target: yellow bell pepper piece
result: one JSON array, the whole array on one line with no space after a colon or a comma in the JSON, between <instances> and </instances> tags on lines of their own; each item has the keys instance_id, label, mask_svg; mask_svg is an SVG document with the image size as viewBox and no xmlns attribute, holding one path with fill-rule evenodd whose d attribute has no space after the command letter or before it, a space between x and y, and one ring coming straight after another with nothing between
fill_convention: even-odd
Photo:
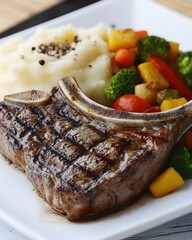
<instances>
[{"instance_id":1,"label":"yellow bell pepper piece","mask_svg":"<svg viewBox=\"0 0 192 240\"><path fill-rule=\"evenodd\" d=\"M186 99L182 97L182 98L168 100L164 100L161 105L160 107L161 111L165 111L181 106L185 104L186 102L187 104L187 100Z\"/></svg>"},{"instance_id":2,"label":"yellow bell pepper piece","mask_svg":"<svg viewBox=\"0 0 192 240\"><path fill-rule=\"evenodd\" d=\"M116 51L120 49L124 48L128 49L137 47L138 41L138 39L136 33L131 29L114 29L112 30L111 31L109 35L108 44L108 46L110 51Z\"/></svg>"},{"instance_id":3,"label":"yellow bell pepper piece","mask_svg":"<svg viewBox=\"0 0 192 240\"><path fill-rule=\"evenodd\" d=\"M184 184L184 180L174 168L170 167L165 171L150 184L149 188L153 196L156 198L162 197L179 188Z\"/></svg>"},{"instance_id":4,"label":"yellow bell pepper piece","mask_svg":"<svg viewBox=\"0 0 192 240\"><path fill-rule=\"evenodd\" d=\"M178 56L180 51L179 48L179 43L170 41L169 44L170 48L167 56L167 61L172 62L176 60Z\"/></svg>"},{"instance_id":5,"label":"yellow bell pepper piece","mask_svg":"<svg viewBox=\"0 0 192 240\"><path fill-rule=\"evenodd\" d=\"M169 83L159 71L156 67L154 63L150 62L144 62L146 63L139 64L138 67L139 71L144 82L149 83L155 82L156 83L159 85L159 89L162 90L168 88L170 84Z\"/></svg>"}]
</instances>

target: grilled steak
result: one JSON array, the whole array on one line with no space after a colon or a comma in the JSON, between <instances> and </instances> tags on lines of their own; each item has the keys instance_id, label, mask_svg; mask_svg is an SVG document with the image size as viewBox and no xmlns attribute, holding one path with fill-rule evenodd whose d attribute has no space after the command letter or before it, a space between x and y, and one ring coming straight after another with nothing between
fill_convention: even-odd
<instances>
[{"instance_id":1,"label":"grilled steak","mask_svg":"<svg viewBox=\"0 0 192 240\"><path fill-rule=\"evenodd\" d=\"M132 126L132 124L118 124L118 116L115 122L103 117L86 109L85 111L77 107L76 102L78 94L74 92L78 89L74 82L70 82L70 79L66 79L66 85L71 84L72 93L71 94L72 102L66 96L61 88L57 87L52 90L51 97L51 102L44 106L33 106L22 104L14 104L4 101L0 105L0 128L1 140L0 151L2 155L25 173L41 197L56 211L67 216L69 220L74 221L98 216L102 213L111 211L128 204L137 196L144 191L151 181L159 172L173 146L176 129L175 127L176 123L168 124L164 124L160 127L147 127ZM114 114L115 110L108 110L105 106L103 111L110 111ZM85 106L86 98L82 100L82 106ZM123 113L118 112L119 118Z\"/></svg>"}]
</instances>

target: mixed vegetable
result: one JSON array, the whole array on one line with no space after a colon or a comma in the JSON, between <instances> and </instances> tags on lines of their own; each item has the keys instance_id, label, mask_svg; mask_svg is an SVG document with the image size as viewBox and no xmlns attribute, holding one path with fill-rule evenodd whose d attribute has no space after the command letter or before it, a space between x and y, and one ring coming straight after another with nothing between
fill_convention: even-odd
<instances>
[{"instance_id":1,"label":"mixed vegetable","mask_svg":"<svg viewBox=\"0 0 192 240\"><path fill-rule=\"evenodd\" d=\"M113 66L115 66L114 74L109 84L105 89L105 93L108 99L112 99L112 108L123 111L130 112L142 112L149 113L169 110L183 105L192 99L192 51L182 52L179 48L179 43L167 40L158 36L149 35L147 31L135 31L132 29L113 29L110 33L108 41L108 45L112 55ZM192 128L183 136L179 146L173 151L167 164L167 168L149 187L154 197L161 197L171 192L180 187L184 184L184 179L192 179Z\"/></svg>"},{"instance_id":2,"label":"mixed vegetable","mask_svg":"<svg viewBox=\"0 0 192 240\"><path fill-rule=\"evenodd\" d=\"M168 41L166 39L156 36L150 35L145 31L135 31L131 29L113 29L110 33L108 42L109 48L113 56L112 60L116 66L116 71L105 91L106 96L113 101L112 107L118 110L137 112L144 112L165 111L182 105L192 99L192 51L182 53L179 48L179 43ZM126 101L126 107L119 107L119 102L122 102L121 98ZM132 102L132 98L137 99L135 104L129 107L128 105ZM139 108L137 107L142 104L149 107Z\"/></svg>"},{"instance_id":3,"label":"mixed vegetable","mask_svg":"<svg viewBox=\"0 0 192 240\"><path fill-rule=\"evenodd\" d=\"M154 197L161 197L177 189L183 185L184 184L184 180L191 179L192 177L192 129L190 129L183 137L182 142L181 140L180 145L175 148L172 152L168 160L167 165L167 169L151 183L149 187L151 192Z\"/></svg>"}]
</instances>

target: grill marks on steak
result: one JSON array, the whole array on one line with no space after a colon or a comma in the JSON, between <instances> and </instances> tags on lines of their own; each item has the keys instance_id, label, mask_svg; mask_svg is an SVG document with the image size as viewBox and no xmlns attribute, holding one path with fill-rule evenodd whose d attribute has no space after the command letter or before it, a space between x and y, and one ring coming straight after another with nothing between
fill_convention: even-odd
<instances>
[{"instance_id":1,"label":"grill marks on steak","mask_svg":"<svg viewBox=\"0 0 192 240\"><path fill-rule=\"evenodd\" d=\"M0 132L2 136L2 144L0 148L0 152L9 160L26 173L28 177L41 197L45 199L53 209L63 214L67 214L68 219L73 220L91 216L95 216L101 213L118 207L130 201L146 188L147 185L160 169L164 160L159 161L159 158L166 158L173 144L172 134L170 135L171 126L165 126L157 132L156 130L133 128L113 130L104 122L93 119L83 114L72 106L62 94L59 89L52 90L52 101L49 105L41 107L17 106L2 102L0 106Z\"/></svg>"}]
</instances>

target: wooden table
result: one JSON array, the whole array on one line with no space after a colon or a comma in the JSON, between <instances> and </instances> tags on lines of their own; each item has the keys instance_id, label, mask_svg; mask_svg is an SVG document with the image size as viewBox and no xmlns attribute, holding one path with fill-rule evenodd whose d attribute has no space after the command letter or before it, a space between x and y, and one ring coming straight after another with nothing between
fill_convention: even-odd
<instances>
[{"instance_id":1,"label":"wooden table","mask_svg":"<svg viewBox=\"0 0 192 240\"><path fill-rule=\"evenodd\" d=\"M192 18L192 0L182 0L184 1L180 0L155 0L155 1L160 3L179 12L187 16Z\"/></svg>"},{"instance_id":2,"label":"wooden table","mask_svg":"<svg viewBox=\"0 0 192 240\"><path fill-rule=\"evenodd\" d=\"M17 24L44 10L62 1L63 0L47 0L43 1L37 0L0 0L0 32L4 31L9 28L12 27ZM192 17L192 0L154 0L184 14L187 16Z\"/></svg>"},{"instance_id":3,"label":"wooden table","mask_svg":"<svg viewBox=\"0 0 192 240\"><path fill-rule=\"evenodd\" d=\"M62 1L60 0L47 0L43 1L37 0L0 0L0 32L7 30L9 28L14 26L38 13Z\"/></svg>"},{"instance_id":4,"label":"wooden table","mask_svg":"<svg viewBox=\"0 0 192 240\"><path fill-rule=\"evenodd\" d=\"M18 23L47 8L61 1L62 0L47 0L43 1L37 0L32 0L28 1L24 0L0 0L0 32L5 30L10 27ZM128 240L164 240L192 240L192 213L185 216L175 220L162 225L158 227L137 235L126 240ZM169 7L187 16L192 18L192 0L187 0L183 1L179 0L154 0ZM16 231L12 228L4 223L5 222L0 221L0 240L30 240L24 236Z\"/></svg>"}]
</instances>

